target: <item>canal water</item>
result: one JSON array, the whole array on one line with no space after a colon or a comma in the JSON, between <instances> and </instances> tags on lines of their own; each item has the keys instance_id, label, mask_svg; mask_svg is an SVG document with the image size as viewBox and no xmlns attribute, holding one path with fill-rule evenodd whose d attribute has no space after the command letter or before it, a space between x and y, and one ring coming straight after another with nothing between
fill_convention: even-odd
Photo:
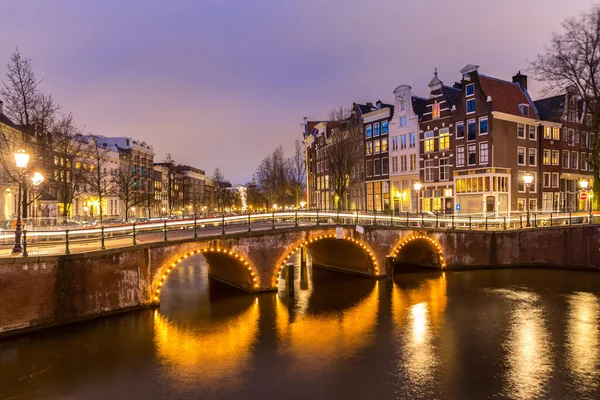
<instances>
[{"instance_id":1,"label":"canal water","mask_svg":"<svg viewBox=\"0 0 600 400\"><path fill-rule=\"evenodd\" d=\"M392 282L375 281L322 270L310 270L308 282L298 282L295 297L272 293L249 295L207 278L207 267L202 259L192 259L173 272L163 292L160 309L134 312L12 338L0 340L0 399L402 399L600 399L600 275L596 273L536 269L397 274Z\"/></svg>"}]
</instances>

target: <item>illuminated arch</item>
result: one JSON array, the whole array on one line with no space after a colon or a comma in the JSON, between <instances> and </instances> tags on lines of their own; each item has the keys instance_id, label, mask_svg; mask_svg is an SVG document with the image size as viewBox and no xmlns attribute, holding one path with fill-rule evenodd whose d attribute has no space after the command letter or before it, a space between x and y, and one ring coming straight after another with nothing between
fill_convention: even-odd
<instances>
[{"instance_id":1,"label":"illuminated arch","mask_svg":"<svg viewBox=\"0 0 600 400\"><path fill-rule=\"evenodd\" d=\"M446 265L445 259L443 253L443 248L438 242L431 238L427 236L418 234L420 235L414 235L406 238L395 247L390 256L396 261L400 252L403 247L418 240L423 240L429 243L430 247L434 248L438 257L439 263L442 269L445 269Z\"/></svg>"},{"instance_id":2,"label":"illuminated arch","mask_svg":"<svg viewBox=\"0 0 600 400\"><path fill-rule=\"evenodd\" d=\"M171 262L164 265L159 271L153 281L153 285L154 291L152 295L154 302L159 302L161 290L164 285L166 280L171 272L182 262L189 257L199 254L212 253L226 255L238 261L241 265L245 267L248 273L253 288L256 292L260 288L260 284L258 272L255 266L247 259L242 255L230 249L223 249L219 247L207 247L187 252L175 259Z\"/></svg>"},{"instance_id":3,"label":"illuminated arch","mask_svg":"<svg viewBox=\"0 0 600 400\"><path fill-rule=\"evenodd\" d=\"M273 287L276 287L282 272L288 260L296 253L303 248L308 246L312 243L326 239L335 239L337 234L327 234L313 237L306 240L299 240L291 246L289 248L280 259L276 265L273 278ZM375 254L371 247L364 242L346 235L343 240L349 241L357 246L365 252L373 265L375 277L379 276L379 269Z\"/></svg>"}]
</instances>

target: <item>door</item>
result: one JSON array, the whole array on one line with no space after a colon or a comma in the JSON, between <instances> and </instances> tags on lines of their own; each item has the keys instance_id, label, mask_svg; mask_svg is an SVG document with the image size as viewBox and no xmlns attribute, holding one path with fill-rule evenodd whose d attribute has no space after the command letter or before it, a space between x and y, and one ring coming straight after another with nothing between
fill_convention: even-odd
<instances>
[{"instance_id":1,"label":"door","mask_svg":"<svg viewBox=\"0 0 600 400\"><path fill-rule=\"evenodd\" d=\"M496 205L495 196L487 196L486 199L486 212L489 213L494 213L496 210Z\"/></svg>"}]
</instances>

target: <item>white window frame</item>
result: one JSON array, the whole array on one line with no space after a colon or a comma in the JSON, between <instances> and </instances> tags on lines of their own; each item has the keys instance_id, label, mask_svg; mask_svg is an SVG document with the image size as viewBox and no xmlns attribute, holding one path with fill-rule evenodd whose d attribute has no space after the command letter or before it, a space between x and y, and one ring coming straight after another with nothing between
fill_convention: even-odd
<instances>
[{"instance_id":1,"label":"white window frame","mask_svg":"<svg viewBox=\"0 0 600 400\"><path fill-rule=\"evenodd\" d=\"M527 153L528 161L529 166L537 166L537 148L529 148ZM534 158L534 163L531 163L531 157L530 159L531 153L533 150Z\"/></svg>"},{"instance_id":2,"label":"white window frame","mask_svg":"<svg viewBox=\"0 0 600 400\"><path fill-rule=\"evenodd\" d=\"M517 149L517 165L522 166L526 166L527 162L527 149L524 147L518 146ZM523 152L523 163L519 162L519 151L522 150Z\"/></svg>"},{"instance_id":3,"label":"white window frame","mask_svg":"<svg viewBox=\"0 0 600 400\"><path fill-rule=\"evenodd\" d=\"M479 135L487 135L489 132L489 121L488 117L480 117L478 127ZM483 133L481 131L481 121L483 121L483 120L487 121L487 131Z\"/></svg>"},{"instance_id":4,"label":"white window frame","mask_svg":"<svg viewBox=\"0 0 600 400\"><path fill-rule=\"evenodd\" d=\"M551 161L552 165L560 165L560 151L558 150L552 150L551 157ZM552 162L553 158L554 158L553 155L556 151L558 153L557 162L557 163Z\"/></svg>"},{"instance_id":5,"label":"white window frame","mask_svg":"<svg viewBox=\"0 0 600 400\"><path fill-rule=\"evenodd\" d=\"M465 87L465 97L470 97L475 95L475 84L473 83L469 84L468 83ZM468 93L468 89L469 87L473 87L473 93L469 94L466 93Z\"/></svg>"},{"instance_id":6,"label":"white window frame","mask_svg":"<svg viewBox=\"0 0 600 400\"><path fill-rule=\"evenodd\" d=\"M474 114L476 111L476 107L475 100L474 98L470 98L466 100L466 108L467 112L466 113L467 115ZM470 103L468 102L473 102L474 106L475 104L475 108L474 110L469 112L468 110L469 108L468 104Z\"/></svg>"},{"instance_id":7,"label":"white window frame","mask_svg":"<svg viewBox=\"0 0 600 400\"><path fill-rule=\"evenodd\" d=\"M537 127L534 125L528 125L527 134L527 138L532 141L537 141ZM533 129L534 136L535 137L531 138L530 134L532 131L532 127Z\"/></svg>"},{"instance_id":8,"label":"white window frame","mask_svg":"<svg viewBox=\"0 0 600 400\"><path fill-rule=\"evenodd\" d=\"M465 124L462 120L461 122L457 122L456 125L455 134L455 138L460 139L465 138L466 131L465 127ZM458 127L459 125L463 127L463 135L459 137L458 134Z\"/></svg>"},{"instance_id":9,"label":"white window frame","mask_svg":"<svg viewBox=\"0 0 600 400\"><path fill-rule=\"evenodd\" d=\"M559 188L560 186L560 178L559 173L554 172L554 173L551 174L551 177L550 184L552 188ZM556 181L556 185L555 183Z\"/></svg>"},{"instance_id":10,"label":"white window frame","mask_svg":"<svg viewBox=\"0 0 600 400\"><path fill-rule=\"evenodd\" d=\"M521 123L517 123L517 137L520 139L526 139L527 137L527 135L526 124ZM523 128L523 136L520 136L519 132L519 128L522 126Z\"/></svg>"},{"instance_id":11,"label":"white window frame","mask_svg":"<svg viewBox=\"0 0 600 400\"><path fill-rule=\"evenodd\" d=\"M479 164L482 165L488 165L489 163L489 145L487 141L485 142L480 142L479 145ZM482 147L485 143L486 147L485 151L486 159L488 160L484 161L486 162L482 161L482 157L484 153L482 149Z\"/></svg>"},{"instance_id":12,"label":"white window frame","mask_svg":"<svg viewBox=\"0 0 600 400\"><path fill-rule=\"evenodd\" d=\"M551 173L549 172L543 172L543 176L542 185L543 188L550 188L551 186ZM546 182L546 178L547 176L547 180ZM546 183L547 181L547 185Z\"/></svg>"},{"instance_id":13,"label":"white window frame","mask_svg":"<svg viewBox=\"0 0 600 400\"><path fill-rule=\"evenodd\" d=\"M466 162L467 166L473 166L477 164L477 145L474 143L472 144L467 145ZM475 149L475 161L472 165L469 161L469 149L471 148Z\"/></svg>"},{"instance_id":14,"label":"white window frame","mask_svg":"<svg viewBox=\"0 0 600 400\"><path fill-rule=\"evenodd\" d=\"M456 149L456 155L457 163L457 167L460 167L465 166L466 163L465 146L457 146ZM462 161L461 163L461 158L459 154L459 150L462 150Z\"/></svg>"},{"instance_id":15,"label":"white window frame","mask_svg":"<svg viewBox=\"0 0 600 400\"><path fill-rule=\"evenodd\" d=\"M571 169L575 170L579 170L579 152L575 151L573 151L571 155Z\"/></svg>"},{"instance_id":16,"label":"white window frame","mask_svg":"<svg viewBox=\"0 0 600 400\"><path fill-rule=\"evenodd\" d=\"M565 169L570 169L571 163L570 151L568 150L563 150L562 155L562 168ZM567 161L565 164L565 153L567 156Z\"/></svg>"}]
</instances>

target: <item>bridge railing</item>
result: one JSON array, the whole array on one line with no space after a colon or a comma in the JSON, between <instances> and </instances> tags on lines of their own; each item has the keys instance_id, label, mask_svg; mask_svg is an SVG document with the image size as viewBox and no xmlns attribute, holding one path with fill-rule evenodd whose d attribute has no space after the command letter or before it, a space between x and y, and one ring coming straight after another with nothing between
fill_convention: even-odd
<instances>
[{"instance_id":1,"label":"bridge railing","mask_svg":"<svg viewBox=\"0 0 600 400\"><path fill-rule=\"evenodd\" d=\"M408 213L344 211L296 210L206 217L171 220L155 220L149 222L74 229L24 231L22 238L23 256L50 254L68 254L73 251L82 252L100 249L122 247L144 243L211 235L217 235L300 226L341 225L373 225L415 229L491 230L541 229L546 227L596 223L600 222L600 213L579 212L575 213L529 213L529 224L526 213L513 213L509 215L450 215L426 213ZM0 254L9 255L15 239L14 231L0 231Z\"/></svg>"}]
</instances>

